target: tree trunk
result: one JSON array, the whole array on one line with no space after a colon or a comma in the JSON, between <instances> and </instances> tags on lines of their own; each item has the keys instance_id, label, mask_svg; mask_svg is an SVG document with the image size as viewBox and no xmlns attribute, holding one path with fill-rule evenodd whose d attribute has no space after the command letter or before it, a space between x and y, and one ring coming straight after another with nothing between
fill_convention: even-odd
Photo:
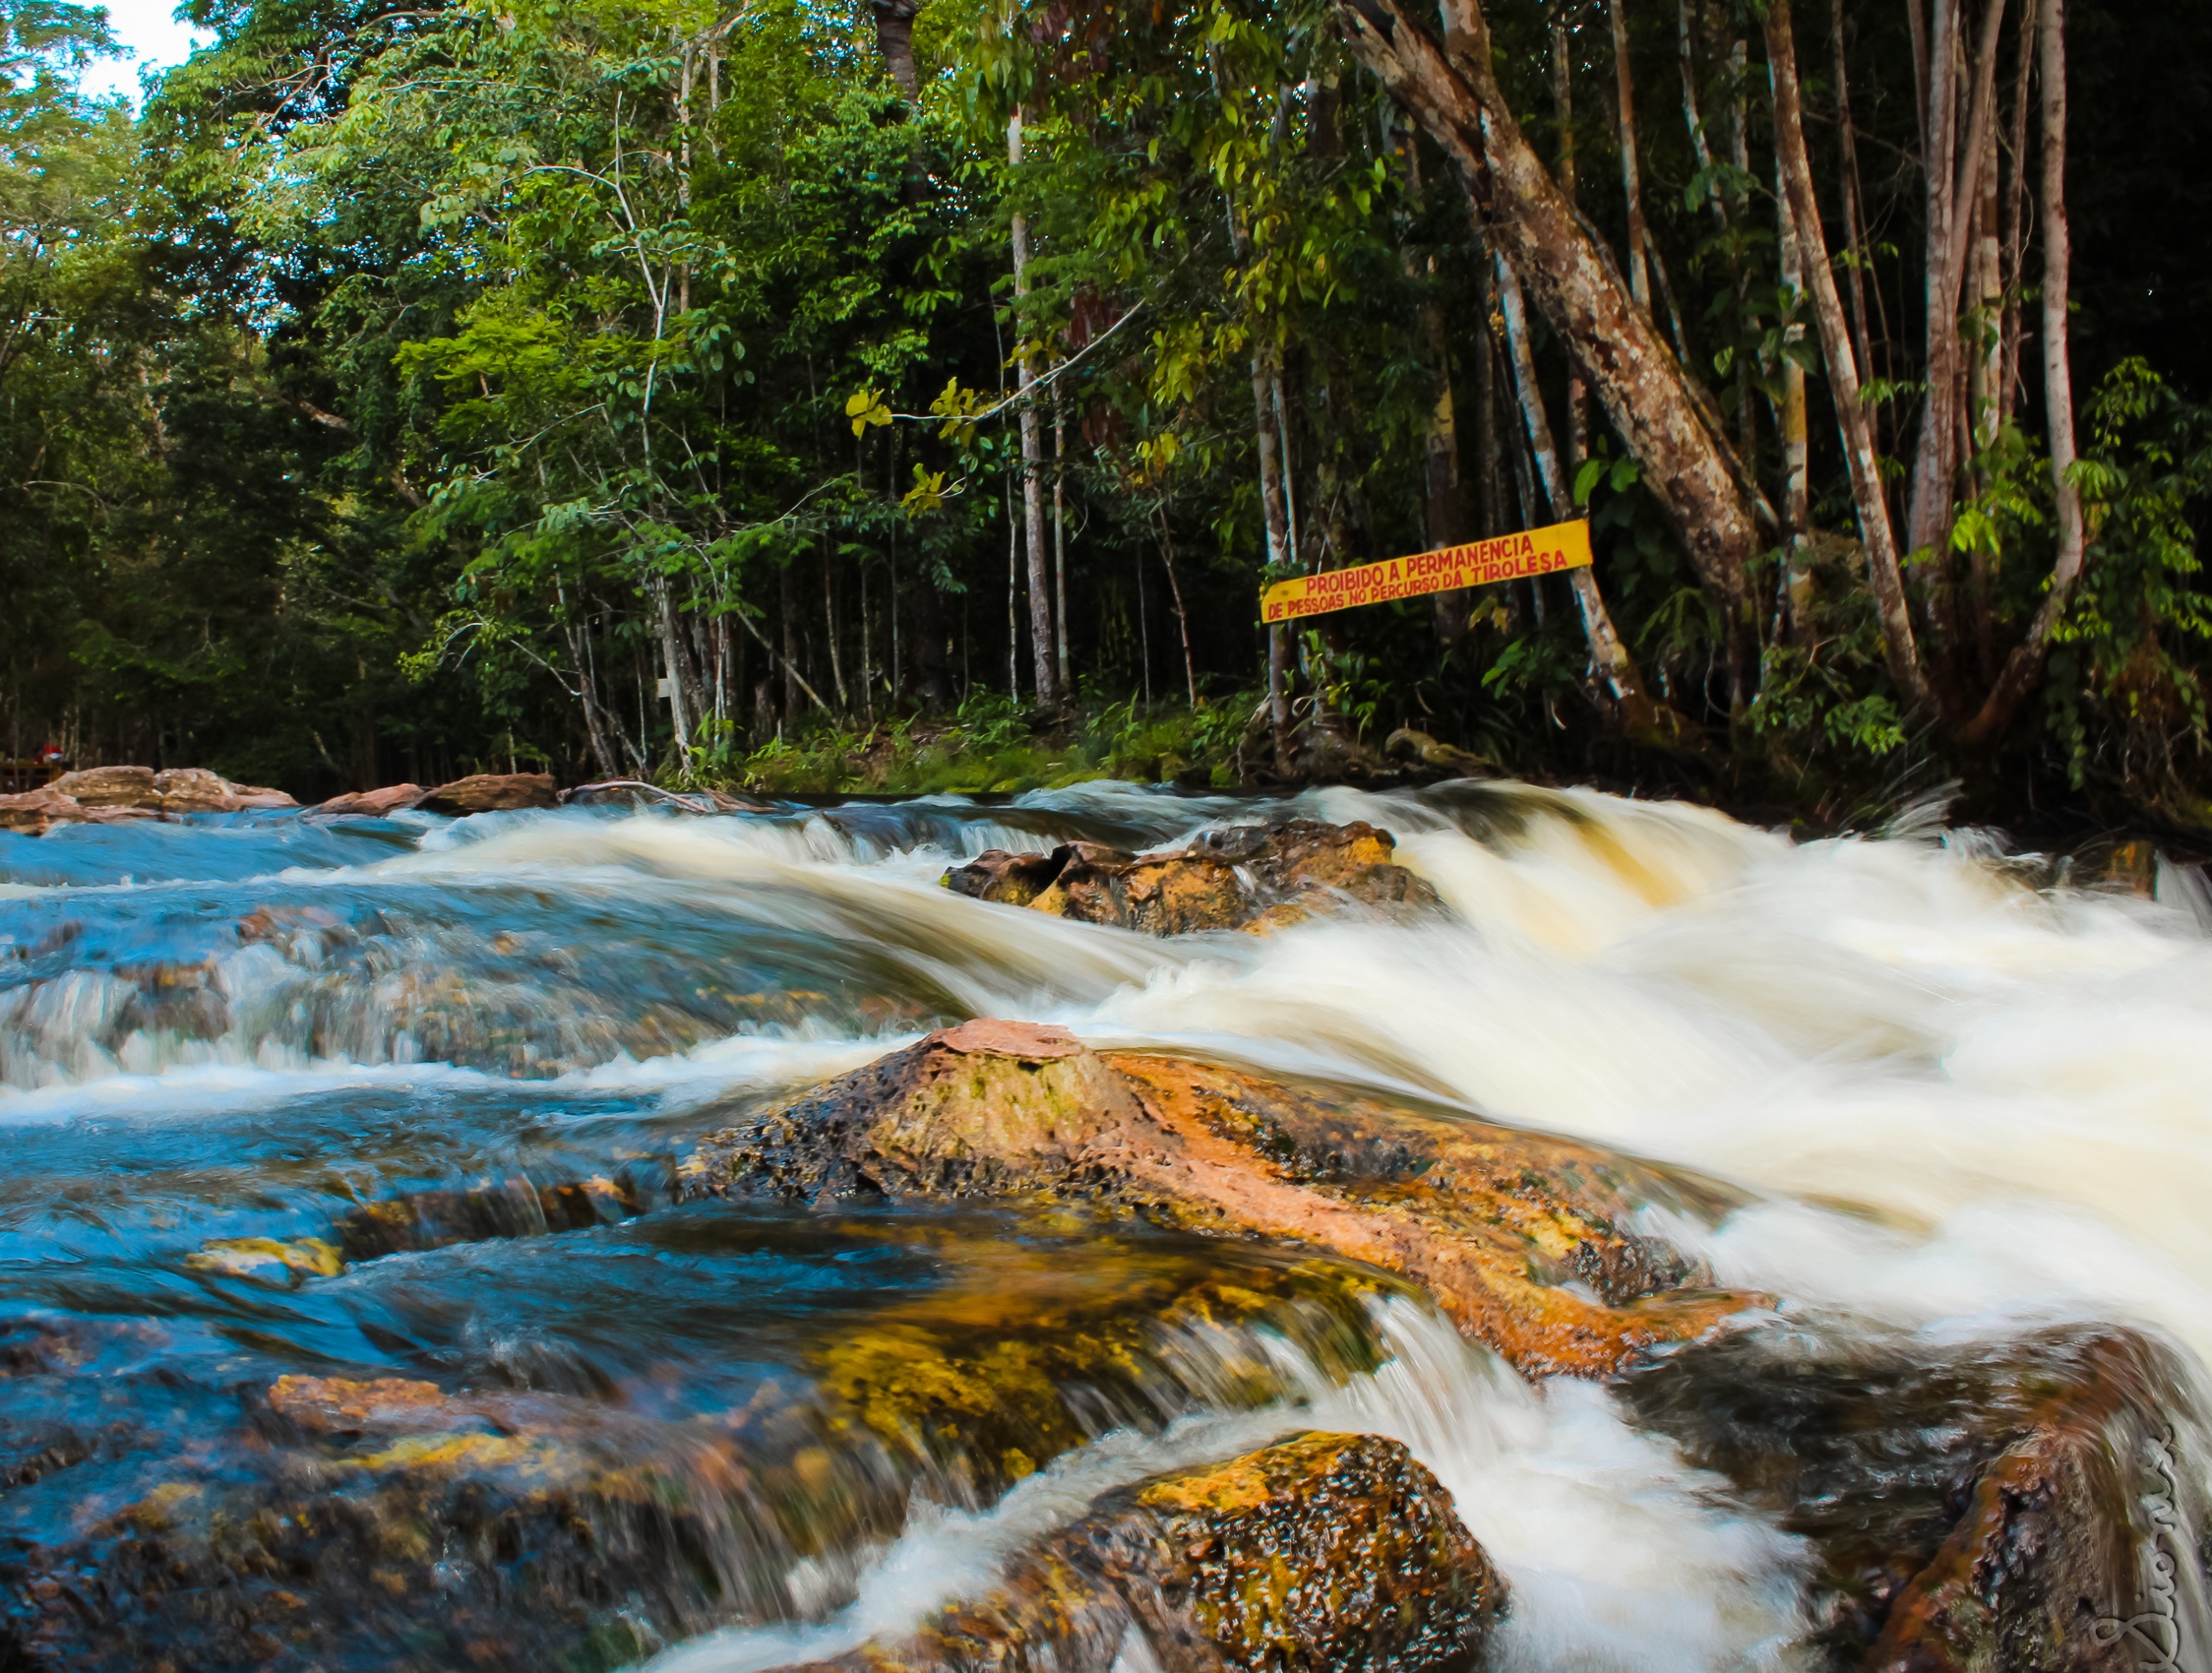
<instances>
[{"instance_id":1,"label":"tree trunk","mask_svg":"<svg viewBox=\"0 0 2212 1673\"><path fill-rule=\"evenodd\" d=\"M1451 56L1395 0L1340 0L1340 14L1355 51L1438 142L1467 189L1486 244L1505 259L1588 375L1615 428L1642 466L1643 480L1678 533L1722 623L1732 709L1748 705L1754 668L1746 571L1760 549L1751 497L1725 440L1708 425L1675 357L1527 143L1494 75L1486 27L1474 0L1445 0Z\"/></svg>"},{"instance_id":2,"label":"tree trunk","mask_svg":"<svg viewBox=\"0 0 2212 1673\"><path fill-rule=\"evenodd\" d=\"M838 713L845 715L851 712L849 693L842 670L842 660L839 647L833 584L833 560L831 543L826 533L823 546L822 577L825 632L831 674L831 684L836 696Z\"/></svg>"},{"instance_id":3,"label":"tree trunk","mask_svg":"<svg viewBox=\"0 0 2212 1673\"><path fill-rule=\"evenodd\" d=\"M2017 406L2020 390L2020 348L2023 326L2021 300L2026 234L2025 192L2028 171L2026 152L2032 72L2036 47L2038 7L2030 2L2024 8L2018 31L2015 89L2008 134L2011 171L2005 195L2001 236L2004 300L2000 327L1999 422L2011 417Z\"/></svg>"},{"instance_id":4,"label":"tree trunk","mask_svg":"<svg viewBox=\"0 0 2212 1673\"><path fill-rule=\"evenodd\" d=\"M1577 207L1578 195L1572 106L1571 55L1565 16L1565 0L1553 0L1547 9L1551 51L1552 90L1559 136L1557 176L1562 193L1570 207ZM1570 359L1568 370L1567 421L1567 444L1568 470L1576 470L1588 447L1588 395L1580 367Z\"/></svg>"},{"instance_id":5,"label":"tree trunk","mask_svg":"<svg viewBox=\"0 0 2212 1673\"><path fill-rule=\"evenodd\" d=\"M1155 507L1155 519L1161 544L1161 552L1171 590L1172 603L1177 623L1187 685L1187 698L1194 712L1198 706L1195 670L1187 614L1180 586L1171 528L1164 500Z\"/></svg>"},{"instance_id":6,"label":"tree trunk","mask_svg":"<svg viewBox=\"0 0 2212 1673\"><path fill-rule=\"evenodd\" d=\"M912 47L913 22L920 8L919 0L870 0L879 48L894 81L910 103L918 99L918 75Z\"/></svg>"},{"instance_id":7,"label":"tree trunk","mask_svg":"<svg viewBox=\"0 0 2212 1673\"><path fill-rule=\"evenodd\" d=\"M1961 735L1970 746L1988 746L2002 738L2042 672L2052 635L2064 610L2085 562L2085 530L2079 495L2069 476L2075 454L2067 313L2070 261L2070 231L2064 196L2066 106L2064 0L2041 0L2039 29L2042 89L2042 150L2041 214L2043 228L2042 339L2050 449L2058 524L2058 547L2049 589L2021 644L2013 650L1996 686Z\"/></svg>"},{"instance_id":8,"label":"tree trunk","mask_svg":"<svg viewBox=\"0 0 2212 1673\"><path fill-rule=\"evenodd\" d=\"M1018 409L1021 452L1031 647L1034 684L1039 707L1049 707L1059 699L1055 660L1050 561L1046 543L1041 420L1032 392L1037 377L1036 356L1024 346L1030 327L1020 308L1028 293L1029 239L1025 217L1017 211L1011 218L1017 342L1017 380L1022 399ZM1022 159L1021 113L1016 106L1007 123L1009 166L1018 166Z\"/></svg>"},{"instance_id":9,"label":"tree trunk","mask_svg":"<svg viewBox=\"0 0 2212 1673\"><path fill-rule=\"evenodd\" d=\"M691 743L682 674L683 649L680 643L670 589L665 578L658 578L654 587L673 735L679 758L688 758Z\"/></svg>"},{"instance_id":10,"label":"tree trunk","mask_svg":"<svg viewBox=\"0 0 2212 1673\"><path fill-rule=\"evenodd\" d=\"M1860 375L1826 247L1806 146L1789 0L1772 0L1765 17L1765 35L1773 88L1774 123L1779 162L1812 292L1833 401L1866 547L1887 664L1893 681L1908 707L1937 716L1939 713L1922 669L1871 427L1860 394Z\"/></svg>"},{"instance_id":11,"label":"tree trunk","mask_svg":"<svg viewBox=\"0 0 2212 1673\"><path fill-rule=\"evenodd\" d=\"M1618 140L1627 209L1628 240L1628 269L1631 296L1648 314L1653 311L1646 258L1647 237L1640 190L1628 34L1623 0L1607 0L1616 72Z\"/></svg>"},{"instance_id":12,"label":"tree trunk","mask_svg":"<svg viewBox=\"0 0 2212 1673\"><path fill-rule=\"evenodd\" d=\"M1251 364L1256 417L1256 447L1259 455L1267 566L1271 575L1279 575L1294 567L1280 466L1279 437L1268 367L1263 354L1256 354ZM1268 625L1268 696L1271 733L1276 772L1288 775L1291 761L1289 672L1291 664L1289 631L1282 622Z\"/></svg>"},{"instance_id":13,"label":"tree trunk","mask_svg":"<svg viewBox=\"0 0 2212 1673\"><path fill-rule=\"evenodd\" d=\"M1053 386L1054 415L1053 549L1055 644L1058 687L1064 697L1074 691L1070 660L1066 583L1066 437L1065 408L1059 382Z\"/></svg>"},{"instance_id":14,"label":"tree trunk","mask_svg":"<svg viewBox=\"0 0 2212 1673\"><path fill-rule=\"evenodd\" d=\"M1838 145L1844 214L1844 223L1853 325L1860 367L1864 376L1874 376L1865 272L1865 234L1856 133L1850 106L1844 20L1844 0L1831 0L1831 40L1837 112Z\"/></svg>"},{"instance_id":15,"label":"tree trunk","mask_svg":"<svg viewBox=\"0 0 2212 1673\"><path fill-rule=\"evenodd\" d=\"M1527 333L1524 302L1516 277L1501 257L1497 270L1511 367L1529 441L1553 520L1565 522L1575 516L1572 493L1558 452L1543 402ZM1617 708L1621 723L1631 736L1650 737L1658 731L1659 713L1643 684L1641 673L1612 621L1592 569L1583 566L1568 572L1579 607L1595 677Z\"/></svg>"},{"instance_id":16,"label":"tree trunk","mask_svg":"<svg viewBox=\"0 0 2212 1673\"><path fill-rule=\"evenodd\" d=\"M1788 540L1780 613L1790 635L1799 644L1809 643L1812 572L1808 400L1805 368L1788 351L1804 340L1804 326L1793 321L1785 327L1781 367L1782 396L1777 411L1784 464L1783 520ZM1777 193L1779 259L1782 283L1793 309L1805 293L1803 250L1786 189Z\"/></svg>"}]
</instances>

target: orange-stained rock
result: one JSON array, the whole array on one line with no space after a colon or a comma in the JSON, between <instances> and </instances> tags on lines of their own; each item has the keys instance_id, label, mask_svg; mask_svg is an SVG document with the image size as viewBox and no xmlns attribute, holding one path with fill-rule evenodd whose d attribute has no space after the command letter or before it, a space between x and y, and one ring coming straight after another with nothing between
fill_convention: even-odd
<instances>
[{"instance_id":1,"label":"orange-stained rock","mask_svg":"<svg viewBox=\"0 0 2212 1673\"><path fill-rule=\"evenodd\" d=\"M473 775L436 787L423 794L415 805L436 813L459 816L487 812L552 808L558 805L552 776L548 774Z\"/></svg>"},{"instance_id":2,"label":"orange-stained rock","mask_svg":"<svg viewBox=\"0 0 2212 1673\"><path fill-rule=\"evenodd\" d=\"M1244 928L1265 931L1296 921L1316 908L1353 903L1389 912L1437 905L1433 891L1393 860L1394 837L1365 822L1339 827L1306 819L1209 832L1183 850L1139 856L1087 841L1068 843L1043 856L993 850L946 874L945 886L972 898L1035 909L1074 920L1114 925L1153 935Z\"/></svg>"},{"instance_id":3,"label":"orange-stained rock","mask_svg":"<svg viewBox=\"0 0 2212 1673\"><path fill-rule=\"evenodd\" d=\"M343 793L319 804L317 812L328 815L347 815L380 817L415 807L427 793L418 785L409 782L364 791Z\"/></svg>"},{"instance_id":4,"label":"orange-stained rock","mask_svg":"<svg viewBox=\"0 0 2212 1673\"><path fill-rule=\"evenodd\" d=\"M1165 1673L1459 1673L1476 1663L1505 1602L1505 1588L1483 1550L1461 1524L1449 1495L1401 1444L1378 1437L1308 1432L1225 1462L1172 1472L1102 1496L1079 1521L1024 1553L990 1592L940 1611L907 1638L875 1642L832 1661L809 1664L814 1673L967 1673L980 1668L1053 1669L1055 1673L1109 1673L1118 1666L1156 1664Z\"/></svg>"},{"instance_id":5,"label":"orange-stained rock","mask_svg":"<svg viewBox=\"0 0 2212 1673\"><path fill-rule=\"evenodd\" d=\"M1092 1202L1204 1233L1267 1239L1333 1252L1400 1274L1427 1290L1460 1327L1531 1373L1608 1374L1647 1346L1698 1336L1752 1298L1691 1287L1682 1262L1621 1228L1634 1202L1667 1192L1652 1171L1587 1146L1359 1098L1317 1096L1238 1071L1165 1057L1072 1050L1060 1031L998 1022L934 1035L712 1136L679 1165L680 1196L764 1195L806 1200L993 1196Z\"/></svg>"}]
</instances>

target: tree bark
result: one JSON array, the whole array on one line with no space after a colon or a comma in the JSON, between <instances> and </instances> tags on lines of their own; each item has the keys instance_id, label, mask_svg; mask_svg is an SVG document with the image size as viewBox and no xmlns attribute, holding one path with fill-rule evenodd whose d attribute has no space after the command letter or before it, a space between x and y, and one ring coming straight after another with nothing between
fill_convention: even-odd
<instances>
[{"instance_id":1,"label":"tree bark","mask_svg":"<svg viewBox=\"0 0 2212 1673\"><path fill-rule=\"evenodd\" d=\"M1909 708L1939 714L1922 668L1871 428L1860 394L1860 376L1826 246L1806 147L1789 0L1772 0L1765 17L1765 37L1773 85L1774 124L1779 161L1801 246L1803 264L1811 288L1832 396L1867 552L1887 665L1893 682Z\"/></svg>"},{"instance_id":2,"label":"tree bark","mask_svg":"<svg viewBox=\"0 0 2212 1673\"><path fill-rule=\"evenodd\" d=\"M2050 449L2058 526L2058 546L2050 587L2021 644L2013 650L1994 689L1961 735L1970 746L1986 747L1999 740L2017 716L2020 707L2041 676L2052 634L2062 615L2085 562L2085 528L2079 495L2068 475L2076 458L2067 313L2070 261L2070 232L2064 195L2067 98L2064 46L2064 0L2041 0L2039 33L2042 109L2041 216L2043 226L2042 337Z\"/></svg>"},{"instance_id":3,"label":"tree bark","mask_svg":"<svg viewBox=\"0 0 2212 1673\"><path fill-rule=\"evenodd\" d=\"M910 103L918 99L918 75L912 47L913 22L920 8L919 0L870 0L879 48L894 81Z\"/></svg>"},{"instance_id":4,"label":"tree bark","mask_svg":"<svg viewBox=\"0 0 2212 1673\"><path fill-rule=\"evenodd\" d=\"M1832 56L1837 111L1838 145L1852 318L1860 368L1864 376L1874 376L1865 267L1866 240L1856 131L1851 111L1844 22L1844 0L1831 0L1830 12Z\"/></svg>"},{"instance_id":5,"label":"tree bark","mask_svg":"<svg viewBox=\"0 0 2212 1673\"><path fill-rule=\"evenodd\" d=\"M1569 208L1578 206L1570 46L1565 17L1565 0L1551 0L1548 11L1553 98L1558 132L1557 179ZM1579 366L1569 360L1567 396L1567 449L1569 471L1577 469L1588 446L1588 392Z\"/></svg>"},{"instance_id":6,"label":"tree bark","mask_svg":"<svg viewBox=\"0 0 2212 1673\"><path fill-rule=\"evenodd\" d=\"M1024 347L1030 328L1021 307L1028 294L1029 239L1025 217L1017 211L1011 217L1017 343L1017 382L1022 398L1018 410L1022 469L1031 648L1035 690L1040 707L1050 707L1060 696L1055 657L1050 563L1045 530L1041 415L1031 393L1037 379L1036 356ZM1022 159L1022 117L1017 106L1007 123L1009 166L1018 166Z\"/></svg>"},{"instance_id":7,"label":"tree bark","mask_svg":"<svg viewBox=\"0 0 2212 1673\"><path fill-rule=\"evenodd\" d=\"M1053 548L1055 644L1058 688L1064 696L1073 691L1068 631L1066 580L1066 426L1061 383L1053 385L1054 413Z\"/></svg>"},{"instance_id":8,"label":"tree bark","mask_svg":"<svg viewBox=\"0 0 2212 1673\"><path fill-rule=\"evenodd\" d=\"M2020 391L2020 349L2023 327L2021 297L2026 237L2027 142L2032 73L2036 48L2038 6L2025 3L2018 31L2016 75L2008 139L2012 164L2006 193L2001 233L2004 297L2000 329L1999 422L2009 418L2016 409Z\"/></svg>"},{"instance_id":9,"label":"tree bark","mask_svg":"<svg viewBox=\"0 0 2212 1673\"><path fill-rule=\"evenodd\" d=\"M1648 314L1653 311L1646 258L1646 231L1641 195L1634 122L1632 73L1629 58L1629 40L1623 0L1607 0L1616 72L1618 140L1627 209L1628 240L1628 270L1631 296Z\"/></svg>"},{"instance_id":10,"label":"tree bark","mask_svg":"<svg viewBox=\"0 0 2212 1673\"><path fill-rule=\"evenodd\" d=\"M1748 705L1753 676L1747 569L1761 548L1750 490L1726 442L1706 421L1681 368L1584 220L1569 206L1524 137L1493 71L1487 29L1474 0L1445 0L1449 52L1404 11L1401 0L1340 0L1340 14L1354 51L1440 145L1467 190L1486 245L1504 257L1589 378L1615 428L1642 466L1643 480L1687 548L1694 571L1722 622L1732 709Z\"/></svg>"},{"instance_id":11,"label":"tree bark","mask_svg":"<svg viewBox=\"0 0 2212 1673\"><path fill-rule=\"evenodd\" d=\"M1544 404L1528 338L1523 297L1516 277L1501 257L1497 270L1510 362L1529 442L1553 520L1564 522L1575 516L1572 492L1559 455ZM1577 600L1595 677L1618 710L1621 722L1629 734L1650 737L1658 732L1659 712L1647 693L1639 670L1612 621L1592 569L1584 567L1567 571Z\"/></svg>"},{"instance_id":12,"label":"tree bark","mask_svg":"<svg viewBox=\"0 0 2212 1673\"><path fill-rule=\"evenodd\" d=\"M1255 353L1252 362L1257 450L1259 457L1267 564L1272 575L1295 567L1280 466L1280 446L1271 380L1265 355ZM1289 631L1282 623L1268 626L1268 704L1276 772L1287 775L1291 764L1289 671L1291 664Z\"/></svg>"},{"instance_id":13,"label":"tree bark","mask_svg":"<svg viewBox=\"0 0 2212 1673\"><path fill-rule=\"evenodd\" d=\"M1809 637L1812 593L1810 471L1808 398L1805 368L1787 351L1804 341L1804 326L1793 321L1784 327L1781 367L1782 395L1777 411L1784 464L1783 521L1788 541L1780 613L1794 642L1805 643ZM1786 189L1777 193L1780 279L1794 309L1805 293L1804 251Z\"/></svg>"}]
</instances>

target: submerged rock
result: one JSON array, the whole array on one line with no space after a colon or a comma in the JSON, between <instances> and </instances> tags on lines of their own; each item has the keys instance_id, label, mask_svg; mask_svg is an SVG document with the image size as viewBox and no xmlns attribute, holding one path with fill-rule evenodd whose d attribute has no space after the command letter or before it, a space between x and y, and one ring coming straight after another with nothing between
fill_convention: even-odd
<instances>
[{"instance_id":1,"label":"submerged rock","mask_svg":"<svg viewBox=\"0 0 2212 1673\"><path fill-rule=\"evenodd\" d=\"M1042 855L992 850L945 874L945 887L971 898L1025 907L1079 921L1108 924L1159 936L1208 930L1272 928L1301 918L1314 908L1354 902L1383 911L1436 905L1434 891L1393 859L1395 837L1364 821L1341 827L1309 820L1285 820L1266 826L1243 826L1207 833L1180 851L1138 855L1097 843L1073 841Z\"/></svg>"},{"instance_id":2,"label":"submerged rock","mask_svg":"<svg viewBox=\"0 0 2212 1673\"><path fill-rule=\"evenodd\" d=\"M1647 1345L1695 1337L1751 1301L1747 1295L1686 1287L1694 1275L1680 1261L1621 1228L1638 1197L1665 1196L1665 1182L1616 1157L1572 1143L1342 1096L1321 1097L1235 1070L1153 1055L1092 1052L1064 1029L985 1020L943 1031L710 1137L679 1166L679 1196L762 1195L792 1200L1014 1198L1134 1211L1161 1224L1333 1252L1402 1275L1430 1293L1459 1327L1532 1374L1607 1375Z\"/></svg>"},{"instance_id":3,"label":"submerged rock","mask_svg":"<svg viewBox=\"0 0 2212 1673\"><path fill-rule=\"evenodd\" d=\"M1025 1554L988 1596L946 1609L905 1640L875 1642L814 1668L816 1673L963 1673L979 1667L1053 1668L1058 1673L1096 1673L1152 1663L1166 1673L1454 1673L1473 1665L1505 1604L1505 1588L1482 1549L1461 1524L1448 1494L1400 1443L1377 1437L1309 1432L1223 1463L1173 1472L1101 1496L1082 1519Z\"/></svg>"}]
</instances>

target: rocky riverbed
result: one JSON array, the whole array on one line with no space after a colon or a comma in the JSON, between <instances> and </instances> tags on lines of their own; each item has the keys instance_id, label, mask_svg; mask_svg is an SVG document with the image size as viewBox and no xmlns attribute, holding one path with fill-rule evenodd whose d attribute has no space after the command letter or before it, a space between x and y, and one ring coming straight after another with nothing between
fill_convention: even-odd
<instances>
[{"instance_id":1,"label":"rocky riverbed","mask_svg":"<svg viewBox=\"0 0 2212 1673\"><path fill-rule=\"evenodd\" d=\"M2188 1228L2106 1219L2094 1175L2006 1172L2068 1104L2035 1104L2008 1156L1843 1146L1902 1082L1937 1088L1974 1070L1972 1006L2017 1006L2037 975L1973 990L1903 954L1940 929L1950 959L2183 977L2199 934L2188 911L1976 856L1873 844L1814 853L1700 817L1497 787L1259 805L1113 792L1019 805L669 806L640 786L538 809L490 786L486 822L409 786L409 806L229 810L231 822L73 821L5 854L71 879L19 885L0 927L0 1114L19 1150L0 1205L0 1657L26 1668L1051 1669L1104 1673L1628 1666L2135 1669L2205 1647L2206 1410L2192 1292L2158 1285ZM1807 1104L1794 1075L1859 1100L1805 1184L1774 1143ZM1737 1126L1742 1087L1694 1073L1686 1038L1718 1063L1774 1065ZM1882 968L1911 970L1912 1003L1869 1002ZM1809 866L1823 893L1813 915L1787 890ZM1664 1123L1626 1124L1665 1090Z\"/></svg>"}]
</instances>

